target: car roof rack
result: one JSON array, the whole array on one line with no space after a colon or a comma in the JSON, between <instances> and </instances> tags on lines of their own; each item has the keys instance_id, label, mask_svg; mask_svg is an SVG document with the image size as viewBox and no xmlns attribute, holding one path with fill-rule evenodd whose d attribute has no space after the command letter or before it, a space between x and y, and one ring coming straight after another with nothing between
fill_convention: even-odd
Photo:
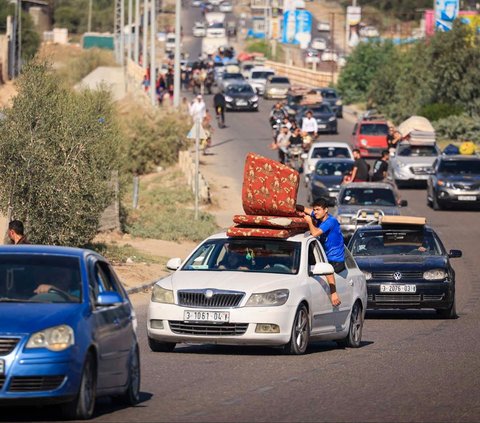
<instances>
[{"instance_id":1,"label":"car roof rack","mask_svg":"<svg viewBox=\"0 0 480 423\"><path fill-rule=\"evenodd\" d=\"M426 225L426 217L403 216L389 215L385 215L381 217L380 222L383 225L407 225L422 226Z\"/></svg>"}]
</instances>

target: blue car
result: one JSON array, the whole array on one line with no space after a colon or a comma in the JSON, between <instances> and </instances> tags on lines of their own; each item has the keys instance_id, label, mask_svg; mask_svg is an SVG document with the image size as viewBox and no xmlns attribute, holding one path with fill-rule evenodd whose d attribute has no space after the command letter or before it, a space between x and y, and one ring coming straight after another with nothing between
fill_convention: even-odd
<instances>
[{"instance_id":1,"label":"blue car","mask_svg":"<svg viewBox=\"0 0 480 423\"><path fill-rule=\"evenodd\" d=\"M60 247L24 245L24 246L0 246L0 405L60 404L66 417L76 419L89 419L93 414L96 398L103 395L113 396L129 406L138 402L140 387L140 362L136 331L137 322L133 308L125 291L108 261L98 254L90 250Z\"/></svg>"}]
</instances>

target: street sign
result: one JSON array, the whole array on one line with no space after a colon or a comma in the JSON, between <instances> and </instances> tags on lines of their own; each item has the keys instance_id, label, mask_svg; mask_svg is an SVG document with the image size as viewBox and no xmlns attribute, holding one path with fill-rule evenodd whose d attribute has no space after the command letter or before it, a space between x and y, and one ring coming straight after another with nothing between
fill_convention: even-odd
<instances>
[{"instance_id":1,"label":"street sign","mask_svg":"<svg viewBox=\"0 0 480 423\"><path fill-rule=\"evenodd\" d=\"M435 29L438 31L448 31L452 29L453 21L457 18L459 9L459 0L435 0Z\"/></svg>"},{"instance_id":2,"label":"street sign","mask_svg":"<svg viewBox=\"0 0 480 423\"><path fill-rule=\"evenodd\" d=\"M196 139L197 135L196 126L197 128L197 123L194 123L194 124L188 133L187 136L188 139ZM206 139L207 137L206 133L201 124L199 123L198 123L200 128L199 129L199 139Z\"/></svg>"}]
</instances>

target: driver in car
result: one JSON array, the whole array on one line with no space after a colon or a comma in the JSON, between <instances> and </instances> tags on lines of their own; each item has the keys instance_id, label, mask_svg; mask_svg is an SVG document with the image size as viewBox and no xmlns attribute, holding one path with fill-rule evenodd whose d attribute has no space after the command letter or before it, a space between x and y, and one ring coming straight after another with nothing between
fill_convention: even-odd
<instances>
[{"instance_id":1,"label":"driver in car","mask_svg":"<svg viewBox=\"0 0 480 423\"><path fill-rule=\"evenodd\" d=\"M39 294L44 294L48 293L52 291L58 291L61 293L67 294L70 297L74 297L78 299L80 296L80 284L78 280L74 277L74 272L67 269L59 269L52 272L48 277L52 279L47 283L40 283L37 287L33 292L38 295Z\"/></svg>"}]
</instances>

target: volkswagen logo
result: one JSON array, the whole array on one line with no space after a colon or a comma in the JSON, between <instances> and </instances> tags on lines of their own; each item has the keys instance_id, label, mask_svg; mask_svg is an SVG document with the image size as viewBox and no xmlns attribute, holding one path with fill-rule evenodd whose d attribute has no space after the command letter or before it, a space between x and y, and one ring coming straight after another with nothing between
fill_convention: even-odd
<instances>
[{"instance_id":1,"label":"volkswagen logo","mask_svg":"<svg viewBox=\"0 0 480 423\"><path fill-rule=\"evenodd\" d=\"M393 279L397 281L401 279L402 277L402 276L401 272L395 272L393 275Z\"/></svg>"},{"instance_id":2,"label":"volkswagen logo","mask_svg":"<svg viewBox=\"0 0 480 423\"><path fill-rule=\"evenodd\" d=\"M214 294L213 290L209 289L207 289L204 294L207 299L211 299L212 298Z\"/></svg>"}]
</instances>

